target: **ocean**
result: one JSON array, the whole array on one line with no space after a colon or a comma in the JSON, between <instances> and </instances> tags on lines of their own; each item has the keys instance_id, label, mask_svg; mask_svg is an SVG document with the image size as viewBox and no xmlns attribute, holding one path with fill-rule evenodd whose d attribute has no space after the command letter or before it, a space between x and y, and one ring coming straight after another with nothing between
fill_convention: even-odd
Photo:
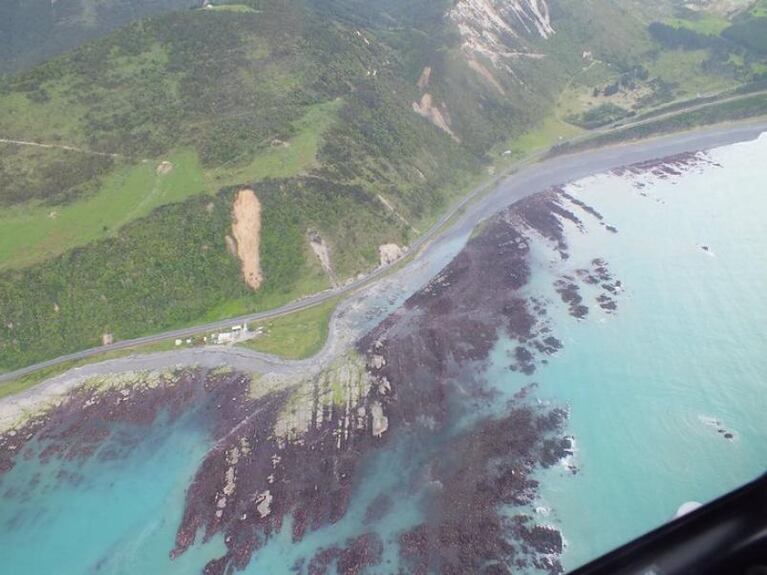
<instances>
[{"instance_id":1,"label":"ocean","mask_svg":"<svg viewBox=\"0 0 767 575\"><path fill-rule=\"evenodd\" d=\"M566 191L597 209L620 232L614 235L595 225L584 234L572 229L568 236L574 260L600 256L609 262L612 273L624 283L617 314L596 313L585 321L556 320L565 348L538 376L541 396L570 406L569 432L576 438L578 474L542 473L543 511L551 509L551 520L560 526L568 543L563 563L570 569L673 518L680 505L688 501L706 502L767 472L767 300L762 292L767 284L767 230L762 219L767 210L767 133L758 140L715 149L707 153L713 164L706 164L677 177L599 175L571 184ZM539 262L538 279L553 271L547 262Z\"/></svg>"}]
</instances>

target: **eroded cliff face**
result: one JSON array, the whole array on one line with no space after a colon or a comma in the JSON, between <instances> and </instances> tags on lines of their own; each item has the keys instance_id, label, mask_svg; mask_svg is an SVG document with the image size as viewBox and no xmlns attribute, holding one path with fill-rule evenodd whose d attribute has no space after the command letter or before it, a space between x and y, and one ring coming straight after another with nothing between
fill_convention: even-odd
<instances>
[{"instance_id":1,"label":"eroded cliff face","mask_svg":"<svg viewBox=\"0 0 767 575\"><path fill-rule=\"evenodd\" d=\"M551 23L549 8L546 0L460 0L448 14L448 18L456 25L461 35L463 48L470 59L485 58L491 61L496 67L507 67L510 59L527 56L535 56L526 48L524 39L531 36L546 39L556 32Z\"/></svg>"},{"instance_id":2,"label":"eroded cliff face","mask_svg":"<svg viewBox=\"0 0 767 575\"><path fill-rule=\"evenodd\" d=\"M440 63L437 56L426 62L417 84L421 95L412 103L412 109L451 137L453 141L477 145L477 126L483 123L482 115L465 105L465 99L456 94L455 88L470 83L481 108L503 110L502 117L509 118L515 115L514 106L519 106L525 94L517 90L528 85L521 61L538 61L547 57L540 45L555 33L547 0L456 0L443 17L445 27L457 31L459 38L460 57L465 62L466 70L447 72L449 68Z\"/></svg>"},{"instance_id":3,"label":"eroded cliff face","mask_svg":"<svg viewBox=\"0 0 767 575\"><path fill-rule=\"evenodd\" d=\"M685 2L684 6L692 10L712 12L718 14L729 17L737 14L753 6L754 0L692 0L694 1Z\"/></svg>"}]
</instances>

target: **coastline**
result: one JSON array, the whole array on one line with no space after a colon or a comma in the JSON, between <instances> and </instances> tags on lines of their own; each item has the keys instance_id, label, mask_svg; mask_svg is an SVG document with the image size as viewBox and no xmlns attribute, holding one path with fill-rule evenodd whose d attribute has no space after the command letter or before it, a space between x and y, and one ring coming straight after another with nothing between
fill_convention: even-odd
<instances>
[{"instance_id":1,"label":"coastline","mask_svg":"<svg viewBox=\"0 0 767 575\"><path fill-rule=\"evenodd\" d=\"M519 343L509 369L529 375L563 346L548 327L546 304L522 293L530 278L530 242L555 243L558 256L566 260L567 246L559 216L577 224L582 216L569 211L561 190L551 188L508 207L465 246L449 265L354 345L359 371L353 373L349 363L304 376L299 384L254 395L250 376L236 371L180 370L145 382L139 373L134 387L79 388L55 408L0 436L0 468L12 473L18 461L36 458L44 465L53 457L78 462L105 453L128 458L136 439L113 447L115 426L153 426L160 416L173 422L196 405L213 440L186 492L185 509L169 559L177 560L193 547L202 528L204 542L223 533L226 552L205 565L209 575L245 568L277 531L288 530L295 543L347 518L353 536L295 558L295 566L308 564L310 573L324 573L336 557L344 574L382 562L383 538L355 522L349 506L370 504L354 500L355 486L371 457L397 442L406 442L410 454L420 446L421 455L401 472L411 477L395 493L429 502L425 509L397 528L399 561L417 574L444 562L457 572L472 572L489 561L513 560L520 564L540 566L552 575L561 573L562 534L521 511L506 521L506 506L528 506L535 498L538 484L530 477L535 469L555 466L571 453L571 440L564 433L566 410L535 401L535 385L526 385L499 403L499 390L482 375L495 342L506 332ZM383 517L398 516L395 502L365 512ZM452 440L449 458L440 448L448 438ZM478 491L486 493L481 502L475 501Z\"/></svg>"},{"instance_id":2,"label":"coastline","mask_svg":"<svg viewBox=\"0 0 767 575\"><path fill-rule=\"evenodd\" d=\"M610 146L543 159L537 155L522 162L516 172L513 166L510 171L480 185L458 202L425 233L417 238L409 248L410 258L403 262L396 262L376 269L363 278L332 290L327 290L288 304L280 308L197 326L117 342L113 344L72 353L13 371L0 374L0 385L37 370L73 360L96 356L104 352L123 349L174 338L182 338L202 332L228 328L239 323L257 321L303 309L343 294L353 294L370 286L382 278L396 274L401 275L417 259L422 259L433 244L444 244L469 233L481 221L517 200L553 186L562 185L587 176L627 165L686 152L698 151L754 139L767 129L767 119L757 119L698 128L679 133L656 136L643 140L618 143Z\"/></svg>"},{"instance_id":3,"label":"coastline","mask_svg":"<svg viewBox=\"0 0 767 575\"><path fill-rule=\"evenodd\" d=\"M424 260L428 260L448 244L463 245L478 224L519 201L553 187L562 186L582 178L642 163L659 162L668 157L695 152L755 139L767 130L767 120L701 129L562 156L531 165L515 173L502 177L494 187L482 194L467 196L460 204L465 211L451 218L460 211L457 207L435 224L435 237L430 237L431 231L418 239L410 249L415 256L392 272L386 268L377 269L374 275L396 280L414 275L424 284L431 278L420 269ZM91 378L115 373L138 372L197 366L211 368L228 366L248 372L310 376L328 365L331 360L352 346L353 330L339 327L338 320L346 310L377 287L372 274L354 285L343 287L354 295L341 302L330 320L328 337L322 350L314 357L304 360L284 360L275 356L241 348L215 346L128 356L78 367L47 380L19 393L0 399L0 432L51 404L58 402L69 392ZM325 292L299 302L302 306L313 305L328 298ZM0 383L15 374L19 371L0 375ZM147 340L165 339L167 334L140 339ZM135 345L137 340L130 340L117 345ZM244 318L219 323L233 323ZM420 286L409 286L413 292Z\"/></svg>"},{"instance_id":4,"label":"coastline","mask_svg":"<svg viewBox=\"0 0 767 575\"><path fill-rule=\"evenodd\" d=\"M565 480L578 472L578 486L593 478L594 464L589 458L598 442L580 425L587 412L577 396L601 392L609 382L597 378L573 388L570 374L556 378L562 393L551 393L551 376L582 342L572 336L573 329L592 331L622 324L638 299L642 282L626 273L619 248L645 229L632 229L630 218L613 218L619 198L613 193L592 204L587 188L553 186L503 208L476 231L457 236L451 245L438 241L426 248L433 270L419 257L401 284L372 286L378 298L346 300L333 317L333 330L324 350L329 358L352 341L355 349L340 361L323 366L317 358L285 365L265 356L263 366L287 375L282 384L255 389L267 379L250 376L254 362L249 353L233 350L246 370L193 369L153 375L170 381L170 385L122 384L130 375L98 390L91 386L68 396L64 404L12 433L0 434L0 454L13 466L14 457L35 464L36 449L77 460L116 452L110 438L83 436L79 429L110 430L125 423L138 425L134 433L165 431L164 407L172 419L207 404L200 421L214 432L193 480L186 481L186 504L170 550L173 562L195 552L202 527L203 542L217 538L226 546L207 562L206 574L224 573L233 566L252 574L291 566L299 572L325 573L335 562L345 574L393 560L416 574L447 565L456 572L472 572L489 562L534 566L553 574L562 572L568 540L583 548L570 522L561 522L562 502L548 502L536 474L550 468ZM594 180L640 176L628 193L652 213L666 209L662 199L645 196L643 177L668 180L669 190L684 173L721 168L704 153L692 152L627 166L597 175ZM221 350L186 350L219 365ZM745 430L736 428L733 442L706 431L726 448L738 445ZM370 462L388 455L397 464L382 472ZM131 460L131 442L116 449L127 465ZM687 242L709 263L701 242ZM719 421L734 422L738 419L712 411ZM388 301L374 313L366 313L380 299ZM300 381L291 378L297 368L306 376ZM575 455L575 436L585 451ZM178 358L176 354L163 354L161 362ZM565 357L542 369L552 356ZM537 512L542 505L553 510L550 515ZM722 242L709 244L725 253ZM23 484L23 469L14 476Z\"/></svg>"}]
</instances>

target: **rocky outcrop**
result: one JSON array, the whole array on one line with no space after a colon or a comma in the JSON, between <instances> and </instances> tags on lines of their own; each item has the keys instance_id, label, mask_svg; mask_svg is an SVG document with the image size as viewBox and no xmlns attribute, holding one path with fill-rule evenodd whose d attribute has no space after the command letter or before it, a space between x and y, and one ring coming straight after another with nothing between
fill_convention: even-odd
<instances>
[{"instance_id":1,"label":"rocky outcrop","mask_svg":"<svg viewBox=\"0 0 767 575\"><path fill-rule=\"evenodd\" d=\"M374 401L370 408L372 423L372 434L376 437L380 437L385 433L388 428L388 419L384 414L381 404Z\"/></svg>"},{"instance_id":2,"label":"rocky outcrop","mask_svg":"<svg viewBox=\"0 0 767 575\"><path fill-rule=\"evenodd\" d=\"M381 562L383 553L383 544L379 537L373 533L367 533L355 539L348 540L345 547L332 547L318 552L309 563L308 571L309 575L328 575L336 573L354 575L365 572L364 567L377 565ZM301 572L300 565L295 565L293 572Z\"/></svg>"},{"instance_id":3,"label":"rocky outcrop","mask_svg":"<svg viewBox=\"0 0 767 575\"><path fill-rule=\"evenodd\" d=\"M290 400L278 415L274 430L275 435L282 444L302 440L307 433L314 429L319 429L329 421L336 421L338 427L333 433L339 448L346 444L352 434L368 428L370 415L366 399L369 391L374 382L365 369L364 359L353 352L337 360L315 377L304 380L295 386Z\"/></svg>"},{"instance_id":4,"label":"rocky outcrop","mask_svg":"<svg viewBox=\"0 0 767 575\"><path fill-rule=\"evenodd\" d=\"M177 534L173 557L185 552L195 541L200 530L205 541L222 532L227 548L225 555L208 563L205 575L228 573L230 569L243 569L257 550L291 518L293 541L301 540L305 533L338 521L345 515L351 495L352 482L362 455L369 451L386 431L386 418L369 393L373 380L367 373L363 359L353 354L339 360L319 375L285 390L264 395L251 402L246 416L230 422L230 430L207 455L187 493L185 512ZM349 562L348 573L353 573L353 567L374 560L369 554L373 540L359 539L345 549L333 548L317 554L315 572L321 573L329 561Z\"/></svg>"},{"instance_id":5,"label":"rocky outcrop","mask_svg":"<svg viewBox=\"0 0 767 575\"><path fill-rule=\"evenodd\" d=\"M393 243L388 244L379 245L379 264L382 266L388 265L400 259L404 254L406 250L398 245Z\"/></svg>"},{"instance_id":6,"label":"rocky outcrop","mask_svg":"<svg viewBox=\"0 0 767 575\"><path fill-rule=\"evenodd\" d=\"M63 399L27 419L18 427L11 428L0 435L0 474L13 468L19 455L28 458L36 457L44 462L54 457L77 461L87 459L97 453L99 458L117 458L133 447L141 438L126 434L112 435L111 429L122 424L151 425L162 413L172 420L182 414L198 410L205 413L204 419L214 435L224 433L230 422L241 418L248 403L250 380L246 375L234 373L221 374L199 370L183 370L169 373L147 372L129 372L113 376L90 379ZM99 449L108 439L110 443L109 449ZM222 478L228 484L230 477L222 472Z\"/></svg>"},{"instance_id":7,"label":"rocky outcrop","mask_svg":"<svg viewBox=\"0 0 767 575\"><path fill-rule=\"evenodd\" d=\"M484 420L454 442L449 453L431 466L431 480L439 485L428 520L400 535L400 555L404 572L421 574L434 573L513 573L539 572L558 574L564 572L558 558L563 549L563 539L558 529L538 524L529 516L521 513L511 516L498 511L501 506L518 507L528 505L534 500L538 485L529 472L538 465L546 465L544 455L549 435L558 433L565 421L565 412L561 410L546 411L525 403L525 397L533 390L529 388L520 393L515 404L510 406L506 415L500 418ZM488 565L514 565L513 572L505 568L486 569ZM570 451L570 444L561 444L560 456Z\"/></svg>"}]
</instances>

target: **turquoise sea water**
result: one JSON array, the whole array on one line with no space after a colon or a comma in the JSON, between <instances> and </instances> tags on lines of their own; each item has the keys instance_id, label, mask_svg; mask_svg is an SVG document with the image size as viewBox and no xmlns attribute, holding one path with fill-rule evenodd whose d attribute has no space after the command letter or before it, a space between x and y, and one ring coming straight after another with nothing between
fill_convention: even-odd
<instances>
[{"instance_id":1,"label":"turquoise sea water","mask_svg":"<svg viewBox=\"0 0 767 575\"><path fill-rule=\"evenodd\" d=\"M581 267L595 256L608 260L612 273L626 285L616 315L607 315L594 305L587 321L555 316L555 331L563 338L564 350L533 378L541 384L540 396L570 406L570 432L576 437L578 474L574 476L562 471L543 473L542 512L551 510L550 521L560 526L569 545L563 561L567 568L574 567L673 518L682 502L711 500L767 471L767 300L763 291L767 284L767 134L759 140L710 151L710 158L722 166L705 166L670 181L643 175L644 188L635 188L636 178L602 175L579 181L567 191L599 210L620 232L615 235L593 225L586 234L570 229L571 260L564 269ZM542 254L537 261L535 292L561 268ZM710 422L715 419L736 436L732 442L725 439ZM513 389L515 379L498 370L497 378Z\"/></svg>"},{"instance_id":2,"label":"turquoise sea water","mask_svg":"<svg viewBox=\"0 0 767 575\"><path fill-rule=\"evenodd\" d=\"M670 181L643 175L644 188L635 187L636 178L600 175L572 184L567 191L599 210L620 232L612 235L590 219L587 233L568 229L572 258L565 263L543 246L536 247L530 294L551 298L551 327L566 347L531 378L509 372L505 341L500 341L487 376L509 395L531 381L539 382L538 397L570 407L569 432L576 437L578 474L573 476L563 467L541 473L542 493L536 506L543 520L561 528L568 543L564 564L571 568L673 517L679 505L688 500L706 501L755 477L767 469L767 336L767 303L761 290L767 285L767 231L762 220L767 209L767 138L712 151L709 156L722 166L703 166ZM124 459L100 463L97 457L80 466L55 460L45 465L25 460L0 481L0 573L33 575L104 573L112 575L135 573L172 574L198 573L207 560L224 553L221 538L193 547L173 563L168 557L183 510L184 492L210 444L208 433L193 413L182 420L145 429L123 429L141 436L140 444ZM429 487L427 478L420 492L402 481L421 459L446 445L408 445L404 439L370 456L362 465L361 480L347 515L336 525L308 534L298 546L291 543L289 525L255 556L245 573L286 573L296 559L365 532L364 516L367 505L383 492L391 496L395 511L375 526L384 541L395 541L399 532L420 522L422 497ZM602 256L625 286L616 315L603 314L595 305L585 322L569 317L550 286L553 279L594 259ZM387 546L383 563L375 573L391 573L396 562L394 546ZM61 468L84 476L81 483L55 480ZM717 420L735 435L733 442L725 439L709 421ZM401 302L403 292L391 297Z\"/></svg>"},{"instance_id":3,"label":"turquoise sea water","mask_svg":"<svg viewBox=\"0 0 767 575\"><path fill-rule=\"evenodd\" d=\"M168 556L182 515L185 490L208 447L207 436L191 415L169 425L160 420L150 429L126 426L116 430L141 439L128 457L110 461L101 461L98 454L114 446L109 439L94 456L83 464L53 459L43 466L35 459L20 462L8 475L0 479L0 572L9 575L69 575L91 573L119 574L142 573L184 574L197 572L206 561L223 553L225 547L220 539L192 549L189 554L171 563ZM61 471L80 477L81 481L62 481L57 478Z\"/></svg>"}]
</instances>

